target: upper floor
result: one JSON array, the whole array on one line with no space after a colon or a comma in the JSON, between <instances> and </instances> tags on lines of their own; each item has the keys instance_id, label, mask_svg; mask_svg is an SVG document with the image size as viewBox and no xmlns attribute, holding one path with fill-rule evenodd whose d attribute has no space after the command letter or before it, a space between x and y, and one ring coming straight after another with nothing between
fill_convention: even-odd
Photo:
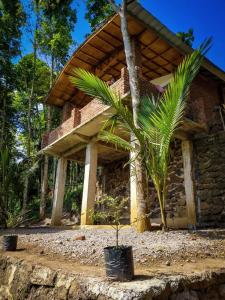
<instances>
[{"instance_id":1,"label":"upper floor","mask_svg":"<svg viewBox=\"0 0 225 300\"><path fill-rule=\"evenodd\" d=\"M110 83L113 89L119 92L122 98L129 99L129 85L122 35L120 29L120 19L116 14L110 19L104 25L91 35L87 39L74 53L66 65L47 96L46 102L50 105L60 107L62 113L60 126L44 136L42 146L44 152L55 155L62 155L70 153L75 146L78 152L88 140L96 136L106 119L115 112L109 107L86 95L71 84L69 77L73 75L73 68L83 68L93 73L103 80ZM186 54L193 50L180 40L172 32L134 1L128 7L128 29L131 36L131 40L134 53L135 64L140 68L140 84L142 94L159 93L166 87L173 73ZM216 131L223 129L223 113L221 108L224 103L225 73L205 59L199 74L192 84L186 114L186 118L182 128L183 133L191 135L203 130Z\"/></svg>"}]
</instances>

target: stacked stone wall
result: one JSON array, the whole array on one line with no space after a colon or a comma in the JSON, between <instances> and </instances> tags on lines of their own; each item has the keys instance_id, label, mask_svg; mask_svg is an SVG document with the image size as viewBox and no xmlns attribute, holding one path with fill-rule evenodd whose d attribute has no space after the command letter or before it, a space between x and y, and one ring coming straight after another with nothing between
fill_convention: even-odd
<instances>
[{"instance_id":1,"label":"stacked stone wall","mask_svg":"<svg viewBox=\"0 0 225 300\"><path fill-rule=\"evenodd\" d=\"M216 226L225 224L225 132L221 132L219 133L199 138L194 141L195 157L195 172L196 192L197 212L198 224L201 226Z\"/></svg>"},{"instance_id":2,"label":"stacked stone wall","mask_svg":"<svg viewBox=\"0 0 225 300\"><path fill-rule=\"evenodd\" d=\"M171 156L171 160L169 168L168 177L169 184L168 185L168 192L166 206L167 217L172 219L186 217L187 213L186 206L186 202L184 184L183 160L182 156L181 141L176 139L173 143L172 146ZM150 189L150 193L149 198L151 217L154 218L160 218L160 213L159 204L156 196L156 192L154 188L152 182L149 183Z\"/></svg>"},{"instance_id":3,"label":"stacked stone wall","mask_svg":"<svg viewBox=\"0 0 225 300\"><path fill-rule=\"evenodd\" d=\"M106 300L125 299L130 300L135 299L139 300L143 299L160 300L213 300L225 299L225 272L224 268L218 269L207 270L203 272L195 272L184 274L156 274L152 277L148 276L144 279L140 276L130 283L112 282L92 274L91 269L81 273L75 273L72 271L68 271L68 265L65 270L59 265L57 269L37 263L5 256L0 256L0 299L5 300L13 299L16 300L35 300L71 300L75 299L86 300Z\"/></svg>"},{"instance_id":4,"label":"stacked stone wall","mask_svg":"<svg viewBox=\"0 0 225 300\"><path fill-rule=\"evenodd\" d=\"M98 170L97 181L97 187L96 200L101 200L103 195L108 195L114 197L119 197L123 199L127 200L127 204L128 208L124 213L123 217L122 222L129 224L130 218L130 191L129 170L129 166L124 164L128 161L123 159L103 166Z\"/></svg>"},{"instance_id":5,"label":"stacked stone wall","mask_svg":"<svg viewBox=\"0 0 225 300\"><path fill-rule=\"evenodd\" d=\"M166 207L167 215L170 219L181 218L186 217L187 213L186 208L186 203L184 185L183 162L181 146L181 142L179 140L175 140L172 147L171 156L171 161L169 169L169 181L167 203ZM129 159L113 162L113 163L104 165L100 170L98 175L97 190L97 194L96 199L100 199L103 194L109 195L114 197L119 196L122 198L127 200L129 205L130 199L130 175L129 166L124 167L125 162ZM149 183L146 182L145 187L145 194L151 214L151 218L160 218L160 211L156 193L152 184L150 180ZM129 214L126 214L123 219L129 222Z\"/></svg>"}]
</instances>

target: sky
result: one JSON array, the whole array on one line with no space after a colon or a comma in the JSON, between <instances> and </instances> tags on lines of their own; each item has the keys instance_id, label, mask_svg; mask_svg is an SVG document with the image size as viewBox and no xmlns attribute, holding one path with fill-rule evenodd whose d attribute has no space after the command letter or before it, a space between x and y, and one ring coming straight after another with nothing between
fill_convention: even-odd
<instances>
[{"instance_id":1,"label":"sky","mask_svg":"<svg viewBox=\"0 0 225 300\"><path fill-rule=\"evenodd\" d=\"M194 28L194 33L195 39L193 47L197 47L206 37L213 37L213 45L207 55L207 56L212 62L225 71L225 19L224 15L225 9L225 0L140 0L141 4L173 32L186 31L190 28ZM90 27L84 17L85 13L85 0L77 0L78 6L76 4L78 15L77 13L78 21L72 35L74 40L79 44L83 42L85 34L90 33ZM25 54L31 51L29 40L28 40L24 34L23 41L23 53Z\"/></svg>"}]
</instances>

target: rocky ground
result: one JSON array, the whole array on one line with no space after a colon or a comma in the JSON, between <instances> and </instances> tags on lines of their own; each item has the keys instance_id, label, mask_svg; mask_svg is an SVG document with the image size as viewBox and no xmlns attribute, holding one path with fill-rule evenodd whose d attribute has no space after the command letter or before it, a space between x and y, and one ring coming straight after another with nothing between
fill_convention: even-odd
<instances>
[{"instance_id":1,"label":"rocky ground","mask_svg":"<svg viewBox=\"0 0 225 300\"><path fill-rule=\"evenodd\" d=\"M182 266L187 263L197 263L199 260L207 258L225 258L225 230L221 229L201 230L192 233L185 230L175 231L171 231L164 233L160 231L146 232L138 235L133 228L127 228L120 231L120 244L133 246L134 261L136 265L147 267L160 264L165 266L176 265ZM15 231L19 236L19 242L18 247L30 253L35 253L47 257L59 257L62 259L75 261L82 265L102 266L103 262L103 247L115 244L115 232L111 229L94 229L64 230L53 228L32 228L28 229L19 229ZM0 235L14 232L13 231L1 231ZM86 240L79 240L83 235Z\"/></svg>"}]
</instances>

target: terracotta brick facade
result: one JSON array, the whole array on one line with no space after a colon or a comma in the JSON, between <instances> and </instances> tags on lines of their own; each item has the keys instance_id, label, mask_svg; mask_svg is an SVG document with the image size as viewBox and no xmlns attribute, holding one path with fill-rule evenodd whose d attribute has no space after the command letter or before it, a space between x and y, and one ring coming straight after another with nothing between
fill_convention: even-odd
<instances>
[{"instance_id":1,"label":"terracotta brick facade","mask_svg":"<svg viewBox=\"0 0 225 300\"><path fill-rule=\"evenodd\" d=\"M65 110L63 110L62 119L65 120L60 126L48 133L47 133L43 136L42 143L42 148L43 148L52 143L69 132L74 128L80 124L81 116L80 110L74 107L69 110L71 111L68 111L68 107L67 105Z\"/></svg>"},{"instance_id":2,"label":"terracotta brick facade","mask_svg":"<svg viewBox=\"0 0 225 300\"><path fill-rule=\"evenodd\" d=\"M90 102L80 110L81 119L80 120L80 124L86 123L88 121L93 118L100 113L105 110L108 106L103 104L103 103L96 99L94 99Z\"/></svg>"},{"instance_id":3,"label":"terracotta brick facade","mask_svg":"<svg viewBox=\"0 0 225 300\"><path fill-rule=\"evenodd\" d=\"M210 133L214 133L218 131L222 130L222 125L218 110L218 106L222 103L219 94L219 84L215 81L209 78L207 78L199 74L194 81L191 88L189 102L189 117L195 121L206 125Z\"/></svg>"}]
</instances>

